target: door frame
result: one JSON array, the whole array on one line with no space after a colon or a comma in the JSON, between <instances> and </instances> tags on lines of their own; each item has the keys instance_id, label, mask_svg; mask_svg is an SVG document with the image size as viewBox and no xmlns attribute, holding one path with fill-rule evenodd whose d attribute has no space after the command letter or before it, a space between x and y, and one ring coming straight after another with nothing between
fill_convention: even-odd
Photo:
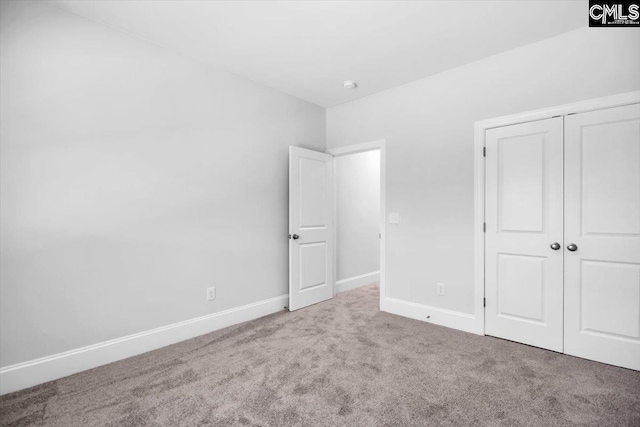
<instances>
[{"instance_id":1,"label":"door frame","mask_svg":"<svg viewBox=\"0 0 640 427\"><path fill-rule=\"evenodd\" d=\"M385 273L386 269L386 139L329 149L326 152L334 157L334 176L333 180L334 190L334 256L333 265L334 271L333 294L335 296L337 292L337 278L336 274L337 258L337 241L336 237L337 231L336 221L337 217L337 199L336 158L342 156L366 152L370 151L379 150L380 154L380 277L379 282L380 296L379 307L380 311L385 311L386 291L386 277Z\"/></svg>"},{"instance_id":2,"label":"door frame","mask_svg":"<svg viewBox=\"0 0 640 427\"><path fill-rule=\"evenodd\" d=\"M475 122L474 127L474 299L475 333L485 336L485 309L484 305L485 291L485 235L484 231L485 215L485 159L484 155L485 141L485 132L489 129L580 113L640 103L640 91L633 91L615 95L593 99L521 113L484 120Z\"/></svg>"}]
</instances>

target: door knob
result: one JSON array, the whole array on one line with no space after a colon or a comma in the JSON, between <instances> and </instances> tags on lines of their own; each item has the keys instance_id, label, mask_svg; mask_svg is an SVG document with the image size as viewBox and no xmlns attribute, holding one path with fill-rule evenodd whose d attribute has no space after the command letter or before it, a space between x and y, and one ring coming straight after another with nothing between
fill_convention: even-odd
<instances>
[{"instance_id":1,"label":"door knob","mask_svg":"<svg viewBox=\"0 0 640 427\"><path fill-rule=\"evenodd\" d=\"M292 237L292 239L296 240L299 239L299 235L295 234L293 234Z\"/></svg>"},{"instance_id":2,"label":"door knob","mask_svg":"<svg viewBox=\"0 0 640 427\"><path fill-rule=\"evenodd\" d=\"M570 251L576 251L578 249L577 245L576 245L572 243L573 244L568 245L567 248Z\"/></svg>"},{"instance_id":3,"label":"door knob","mask_svg":"<svg viewBox=\"0 0 640 427\"><path fill-rule=\"evenodd\" d=\"M555 250L559 250L561 246L559 243L555 242L550 245L551 249Z\"/></svg>"}]
</instances>

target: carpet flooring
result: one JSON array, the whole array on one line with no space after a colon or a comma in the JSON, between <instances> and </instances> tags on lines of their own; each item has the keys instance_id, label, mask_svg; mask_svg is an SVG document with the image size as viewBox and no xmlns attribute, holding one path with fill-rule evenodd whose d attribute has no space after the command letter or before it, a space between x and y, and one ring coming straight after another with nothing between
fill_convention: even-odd
<instances>
[{"instance_id":1,"label":"carpet flooring","mask_svg":"<svg viewBox=\"0 0 640 427\"><path fill-rule=\"evenodd\" d=\"M0 398L0 425L5 426L41 425L64 426L350 426L640 426L640 372L610 366L494 338L478 336L377 311L379 289L374 285L342 293L332 300L291 313L282 312L12 394Z\"/></svg>"}]
</instances>

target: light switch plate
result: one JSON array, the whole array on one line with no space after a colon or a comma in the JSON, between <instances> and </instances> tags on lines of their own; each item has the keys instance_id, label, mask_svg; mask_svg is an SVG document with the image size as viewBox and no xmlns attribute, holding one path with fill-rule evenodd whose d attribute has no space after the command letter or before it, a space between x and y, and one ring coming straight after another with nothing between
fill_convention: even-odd
<instances>
[{"instance_id":1,"label":"light switch plate","mask_svg":"<svg viewBox=\"0 0 640 427\"><path fill-rule=\"evenodd\" d=\"M389 216L389 223L394 224L399 224L400 222L400 214L398 213L390 213Z\"/></svg>"}]
</instances>

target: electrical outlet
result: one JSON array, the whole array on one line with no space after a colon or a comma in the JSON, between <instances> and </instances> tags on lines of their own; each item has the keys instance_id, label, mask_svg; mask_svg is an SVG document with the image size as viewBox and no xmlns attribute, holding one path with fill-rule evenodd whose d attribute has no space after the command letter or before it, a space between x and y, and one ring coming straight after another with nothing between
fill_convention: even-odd
<instances>
[{"instance_id":1,"label":"electrical outlet","mask_svg":"<svg viewBox=\"0 0 640 427\"><path fill-rule=\"evenodd\" d=\"M216 296L215 291L215 287L210 287L208 288L207 289L207 301L215 300Z\"/></svg>"},{"instance_id":2,"label":"electrical outlet","mask_svg":"<svg viewBox=\"0 0 640 427\"><path fill-rule=\"evenodd\" d=\"M444 296L445 294L445 284L443 283L437 283L437 295Z\"/></svg>"},{"instance_id":3,"label":"electrical outlet","mask_svg":"<svg viewBox=\"0 0 640 427\"><path fill-rule=\"evenodd\" d=\"M389 223L394 224L399 224L400 222L400 214L398 213L390 213L389 216Z\"/></svg>"}]
</instances>

